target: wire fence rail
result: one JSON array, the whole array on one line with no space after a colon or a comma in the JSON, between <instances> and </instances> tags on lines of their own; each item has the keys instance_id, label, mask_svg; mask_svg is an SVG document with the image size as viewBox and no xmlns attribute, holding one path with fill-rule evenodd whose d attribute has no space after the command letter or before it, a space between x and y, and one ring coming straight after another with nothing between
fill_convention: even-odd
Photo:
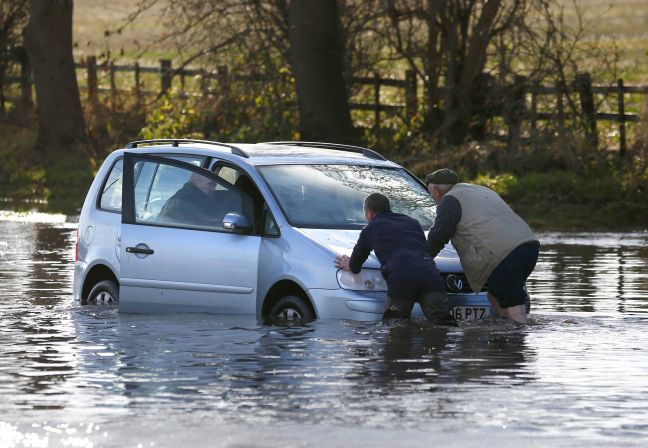
<instances>
[{"instance_id":1,"label":"wire fence rail","mask_svg":"<svg viewBox=\"0 0 648 448\"><path fill-rule=\"evenodd\" d=\"M550 86L530 83L524 76L517 76L513 84L499 90L505 93L497 105L488 109L487 119L501 117L508 128L506 139L511 143L520 139L524 122L530 135L536 133L539 122L551 122L559 134L567 128L568 124L578 120L584 124L586 137L593 148L599 147L599 121L616 123L620 156L624 155L628 149L627 124L640 121L639 113L628 113L628 95L637 95L643 98L639 103L643 103L648 92L648 86L627 86L621 78L613 85L602 86L593 85L591 74L581 73L570 83L556 83ZM160 97L171 89L175 79L180 95L211 95L214 80L221 86L233 82L260 82L267 81L265 77L230 72L223 66L210 70L199 68L173 67L171 60L163 59L158 66L143 66L138 63L119 65L112 61L98 64L95 56L87 56L84 61L75 63L78 78L88 100L97 100L100 94L109 96L111 104L115 104L119 95L130 94L139 102L145 97L156 96ZM419 92L423 86L415 71L407 70L403 79L385 78L376 73L372 76L350 78L351 86L372 88L371 93L363 95L363 102L350 101L351 110L373 112L373 125L375 131L379 133L383 116L398 114L408 121L419 109ZM0 105L4 113L6 100L33 105L33 91L30 66L27 60L17 62L18 68L0 74ZM132 80L130 89L118 88L117 73L128 73ZM144 76L159 78L156 90L144 90ZM5 95L5 89L10 89L12 85L19 85L19 95ZM390 95L383 94L383 87L396 89L398 93ZM198 88L189 93L188 79L195 85L197 79ZM108 80L108 87L99 83L100 75ZM387 102L394 98L405 99L398 104ZM609 96L614 96L617 100L610 103ZM600 110L606 106L608 110Z\"/></svg>"}]
</instances>

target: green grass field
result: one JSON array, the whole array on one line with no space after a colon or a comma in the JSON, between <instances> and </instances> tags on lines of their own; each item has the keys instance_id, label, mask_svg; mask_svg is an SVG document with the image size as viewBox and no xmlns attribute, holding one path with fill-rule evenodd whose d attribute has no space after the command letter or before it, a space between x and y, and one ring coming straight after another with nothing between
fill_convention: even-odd
<instances>
[{"instance_id":1,"label":"green grass field","mask_svg":"<svg viewBox=\"0 0 648 448\"><path fill-rule=\"evenodd\" d=\"M597 44L613 53L615 46L619 52L620 59L618 64L619 76L623 78L629 83L639 84L648 82L648 1L644 0L578 0L578 8L574 7L574 0L561 0L565 9L565 15L569 22L574 23L577 17L577 11L580 10L585 26L600 35L600 40Z\"/></svg>"},{"instance_id":2,"label":"green grass field","mask_svg":"<svg viewBox=\"0 0 648 448\"><path fill-rule=\"evenodd\" d=\"M115 33L136 9L139 2L131 0L77 0L75 3L74 26L75 55L79 57L90 54L101 55L108 51L117 60L132 61L137 59L146 64L157 64L160 58L173 58L178 56L178 52L171 43L157 44L160 37L169 32L165 27L162 17L165 0L160 0L152 7L143 12L136 20L121 33ZM574 0L560 0L568 23L576 23L579 9L584 23L594 34L599 34L600 39L596 44L613 52L616 45L620 54L619 75L631 84L648 84L648 0L577 0L578 9L574 5ZM614 80L602 80L598 83L608 83ZM592 34L589 41L593 41Z\"/></svg>"},{"instance_id":3,"label":"green grass field","mask_svg":"<svg viewBox=\"0 0 648 448\"><path fill-rule=\"evenodd\" d=\"M168 45L161 45L157 42L165 32L162 18L163 8L165 1L161 0L150 8L144 11L129 25L120 33L116 31L128 22L129 16L137 10L138 0L77 0L74 4L73 24L74 54L78 58L88 55L100 56L109 53L116 60L123 60L131 62L137 59L146 64L156 64L160 58L167 58L176 56L177 52Z\"/></svg>"}]
</instances>

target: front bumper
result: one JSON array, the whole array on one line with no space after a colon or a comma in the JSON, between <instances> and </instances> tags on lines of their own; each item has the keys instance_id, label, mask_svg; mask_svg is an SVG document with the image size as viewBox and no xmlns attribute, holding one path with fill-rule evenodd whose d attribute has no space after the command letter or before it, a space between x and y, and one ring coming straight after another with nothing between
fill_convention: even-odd
<instances>
[{"instance_id":1,"label":"front bumper","mask_svg":"<svg viewBox=\"0 0 648 448\"><path fill-rule=\"evenodd\" d=\"M385 309L387 292L364 292L341 289L334 290L326 289L309 289L309 294L312 300L318 318L323 319L327 318L356 320L365 321L380 320ZM449 307L462 306L491 307L485 292L480 293L448 293ZM412 316L424 316L418 303L413 307ZM495 310L491 310L491 314L495 316Z\"/></svg>"}]
</instances>

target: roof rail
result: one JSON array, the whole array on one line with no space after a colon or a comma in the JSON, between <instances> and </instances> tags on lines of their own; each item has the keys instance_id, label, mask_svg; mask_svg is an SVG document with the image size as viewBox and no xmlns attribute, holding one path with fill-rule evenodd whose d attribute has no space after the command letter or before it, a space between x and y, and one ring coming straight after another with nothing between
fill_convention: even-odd
<instances>
[{"instance_id":1,"label":"roof rail","mask_svg":"<svg viewBox=\"0 0 648 448\"><path fill-rule=\"evenodd\" d=\"M281 145L306 146L338 150L359 153L363 154L366 157L379 160L388 160L376 151L366 148L357 146L333 143L300 141L273 141L271 142L262 142L266 144Z\"/></svg>"},{"instance_id":2,"label":"roof rail","mask_svg":"<svg viewBox=\"0 0 648 448\"><path fill-rule=\"evenodd\" d=\"M239 148L233 145L213 141L192 139L149 139L143 140L133 141L127 144L126 148L130 149L135 148L143 144L170 143L172 147L177 147L181 144L186 143L198 143L219 146L229 148L233 154L245 158L249 158L249 155Z\"/></svg>"}]
</instances>

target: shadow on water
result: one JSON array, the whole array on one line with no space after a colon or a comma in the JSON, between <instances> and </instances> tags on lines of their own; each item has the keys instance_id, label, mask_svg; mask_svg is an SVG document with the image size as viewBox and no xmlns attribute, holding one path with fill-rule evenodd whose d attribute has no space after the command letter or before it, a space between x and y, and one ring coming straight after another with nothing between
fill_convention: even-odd
<instances>
[{"instance_id":1,"label":"shadow on water","mask_svg":"<svg viewBox=\"0 0 648 448\"><path fill-rule=\"evenodd\" d=\"M112 310L89 312L87 306L72 312L77 338L79 365L77 373L87 387L98 386L87 399L103 395L94 408L130 408L140 413L151 412L151 405L167 404L177 410L196 411L218 411L220 418L230 421L262 422L283 421L311 423L320 422L352 424L366 422L368 417L376 426L389 426L394 418L402 425L414 427L435 416L446 417L456 411L445 409L449 385L456 395L461 393L455 386L469 382L485 384L523 384L533 379L527 368L534 351L525 345L525 333L494 324L501 334L485 331L476 325L466 330L432 326L423 321L402 322L388 326L378 323L320 321L301 327L271 327L258 325L252 316L173 315L124 315Z\"/></svg>"},{"instance_id":2,"label":"shadow on water","mask_svg":"<svg viewBox=\"0 0 648 448\"><path fill-rule=\"evenodd\" d=\"M648 235L546 235L538 267L528 283L534 304L529 326L521 327L497 319L463 324L458 328L433 326L419 319L384 325L379 322L319 321L303 326L284 327L260 324L254 316L222 316L203 314L143 315L118 313L117 309L74 305L71 298L72 270L76 229L73 224L0 219L0 420L33 422L46 420L109 422L119 428L135 417L144 425L181 416L185 424L201 426L201 422L242 425L331 425L335 428L381 428L385 430L448 431L479 430L488 434L561 436L567 432L574 441L622 441L625 446L648 437L648 359L643 355L648 339L648 277ZM165 439L152 434L145 440L161 442ZM166 433L179 429L171 422Z\"/></svg>"}]
</instances>

